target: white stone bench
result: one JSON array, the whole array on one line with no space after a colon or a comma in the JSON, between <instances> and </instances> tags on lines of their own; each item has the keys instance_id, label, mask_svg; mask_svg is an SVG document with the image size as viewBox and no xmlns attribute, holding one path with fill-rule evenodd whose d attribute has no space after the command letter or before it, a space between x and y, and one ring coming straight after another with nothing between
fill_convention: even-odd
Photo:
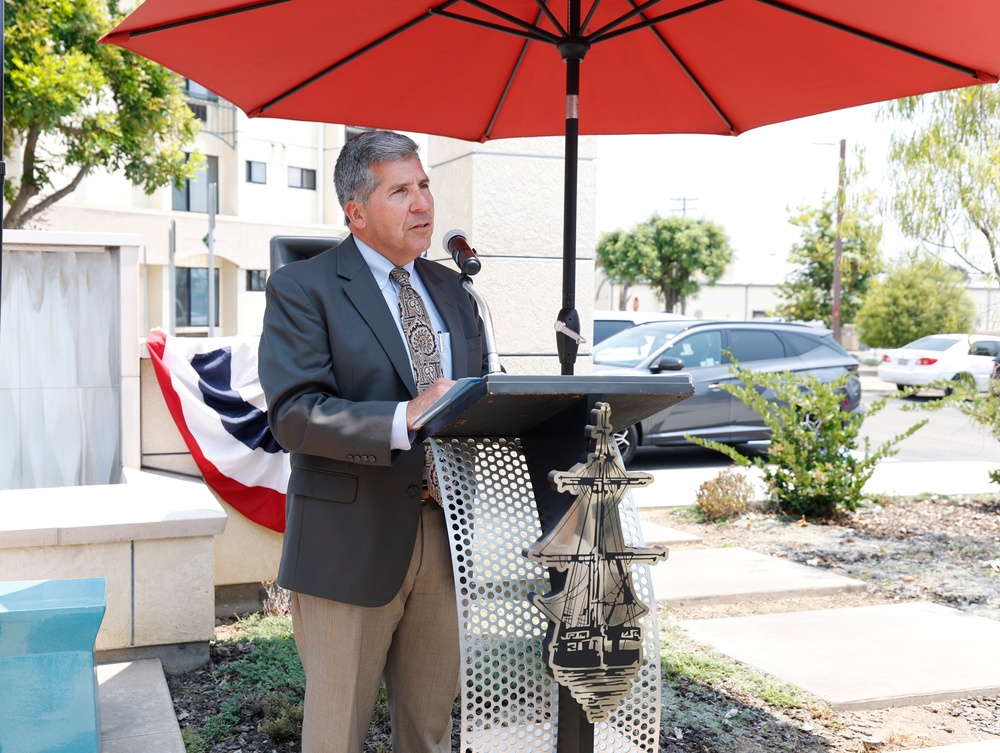
<instances>
[{"instance_id":1,"label":"white stone bench","mask_svg":"<svg viewBox=\"0 0 1000 753\"><path fill-rule=\"evenodd\" d=\"M96 577L107 577L107 611L96 642L98 663L158 657L168 672L182 671L208 661L208 643L214 635L214 560L213 537L224 531L228 517L204 483L126 468L124 484L15 490L0 490L0 575L5 580L35 580Z\"/></svg>"}]
</instances>

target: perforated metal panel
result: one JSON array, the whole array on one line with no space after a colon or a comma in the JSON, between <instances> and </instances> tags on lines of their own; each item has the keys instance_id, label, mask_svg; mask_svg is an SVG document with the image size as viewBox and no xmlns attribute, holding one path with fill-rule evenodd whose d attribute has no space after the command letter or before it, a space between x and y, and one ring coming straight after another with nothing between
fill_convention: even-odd
<instances>
[{"instance_id":1,"label":"perforated metal panel","mask_svg":"<svg viewBox=\"0 0 1000 753\"><path fill-rule=\"evenodd\" d=\"M549 590L546 569L522 556L522 550L539 537L540 531L524 457L518 441L502 439L435 439L434 454L449 530L456 584L462 665L460 683L462 703L461 740L463 753L482 751L541 753L555 750L557 691L543 663L542 644L548 623L529 601L529 593Z\"/></svg>"},{"instance_id":2,"label":"perforated metal panel","mask_svg":"<svg viewBox=\"0 0 1000 753\"><path fill-rule=\"evenodd\" d=\"M633 683L632 692L622 700L607 722L595 725L595 751L642 751L646 753L655 753L658 749L660 710L660 667L659 634L650 568L649 564L633 564L631 568L635 593L650 610L641 618L643 634L643 662ZM626 546L641 547L645 544L633 495L629 492L619 505L623 533Z\"/></svg>"},{"instance_id":3,"label":"perforated metal panel","mask_svg":"<svg viewBox=\"0 0 1000 753\"><path fill-rule=\"evenodd\" d=\"M462 704L461 748L462 752L543 753L555 751L558 713L557 690L546 665L542 646L548 621L530 602L530 594L549 591L547 569L527 559L521 552L542 536L521 442L508 438L479 438L475 439L433 439L432 448L443 497L455 573L462 663L460 686ZM631 566L636 592L651 611L643 618L644 660L629 696L622 700L607 721L595 725L595 750L601 753L657 751L660 689L658 634L649 565ZM626 545L643 545L637 510L630 494L620 505Z\"/></svg>"}]
</instances>

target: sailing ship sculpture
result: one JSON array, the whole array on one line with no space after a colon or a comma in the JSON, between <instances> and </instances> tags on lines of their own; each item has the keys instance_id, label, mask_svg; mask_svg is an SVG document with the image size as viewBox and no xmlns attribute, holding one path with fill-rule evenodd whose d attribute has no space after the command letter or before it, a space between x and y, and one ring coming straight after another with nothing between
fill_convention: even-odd
<instances>
[{"instance_id":1,"label":"sailing ship sculpture","mask_svg":"<svg viewBox=\"0 0 1000 753\"><path fill-rule=\"evenodd\" d=\"M656 563L668 556L664 547L626 547L618 507L630 487L647 486L654 478L648 473L625 471L613 443L610 405L599 402L593 412L594 424L587 427L595 443L586 460L567 471L552 471L548 477L558 491L575 494L575 500L552 530L523 553L533 561L566 573L563 589L531 596L533 604L551 620L546 642L548 664L557 682L569 690L592 724L606 719L622 698L626 697L643 661L643 637L640 619L649 609L637 596L632 582L631 563Z\"/></svg>"}]
</instances>

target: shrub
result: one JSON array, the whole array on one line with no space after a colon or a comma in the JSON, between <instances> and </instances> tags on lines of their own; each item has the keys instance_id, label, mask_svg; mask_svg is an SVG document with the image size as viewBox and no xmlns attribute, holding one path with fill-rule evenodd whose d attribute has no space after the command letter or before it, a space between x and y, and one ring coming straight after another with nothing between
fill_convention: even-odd
<instances>
[{"instance_id":1,"label":"shrub","mask_svg":"<svg viewBox=\"0 0 1000 753\"><path fill-rule=\"evenodd\" d=\"M709 440L687 437L690 442L722 452L741 466L757 465L779 511L798 517L827 518L843 511L856 509L862 498L862 489L879 461L896 454L897 444L923 426L927 419L921 420L872 451L866 437L859 452L859 431L864 419L884 409L888 398L874 401L854 414L842 411L842 394L850 375L846 374L826 385L812 375L787 372L757 372L734 364L730 370L740 381L719 386L752 408L772 432L768 459L745 456L732 447Z\"/></svg>"},{"instance_id":2,"label":"shrub","mask_svg":"<svg viewBox=\"0 0 1000 753\"><path fill-rule=\"evenodd\" d=\"M696 495L696 504L706 520L714 520L739 515L749 508L754 498L754 490L752 484L739 472L730 468L722 471L716 477L705 482L698 489Z\"/></svg>"}]
</instances>

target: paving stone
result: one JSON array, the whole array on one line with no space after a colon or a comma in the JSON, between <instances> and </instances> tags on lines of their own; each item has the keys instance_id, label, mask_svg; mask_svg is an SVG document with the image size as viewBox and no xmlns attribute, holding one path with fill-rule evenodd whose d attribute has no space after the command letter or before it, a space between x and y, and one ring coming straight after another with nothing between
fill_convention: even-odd
<instances>
[{"instance_id":1,"label":"paving stone","mask_svg":"<svg viewBox=\"0 0 1000 753\"><path fill-rule=\"evenodd\" d=\"M822 569L810 567L779 558L736 547L683 550L672 550L668 559L652 568L653 586L657 602L678 605L716 604L740 600L750 601L799 596L831 594L867 588L864 582L838 575Z\"/></svg>"},{"instance_id":2,"label":"paving stone","mask_svg":"<svg viewBox=\"0 0 1000 753\"><path fill-rule=\"evenodd\" d=\"M96 670L98 681L98 698L101 726L101 753L186 753L184 745L160 661L156 658L131 662L97 665Z\"/></svg>"},{"instance_id":3,"label":"paving stone","mask_svg":"<svg viewBox=\"0 0 1000 753\"><path fill-rule=\"evenodd\" d=\"M829 702L836 709L882 708L1000 693L1000 623L927 601L899 604L685 621L681 624L694 639L708 644L731 657L798 686Z\"/></svg>"}]
</instances>

